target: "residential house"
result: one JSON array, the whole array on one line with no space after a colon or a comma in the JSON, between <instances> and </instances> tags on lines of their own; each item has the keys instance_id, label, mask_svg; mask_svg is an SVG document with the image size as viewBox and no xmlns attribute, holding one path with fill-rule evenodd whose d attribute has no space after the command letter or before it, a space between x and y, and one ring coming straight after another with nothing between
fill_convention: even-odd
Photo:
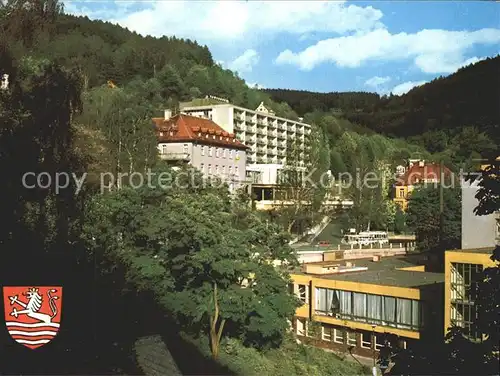
<instances>
[{"instance_id":1,"label":"residential house","mask_svg":"<svg viewBox=\"0 0 500 376\"><path fill-rule=\"evenodd\" d=\"M398 177L394 189L394 196L393 201L400 206L402 210L406 210L408 206L408 201L412 191L414 190L416 186L426 184L433 184L437 186L441 180L441 173L445 179L449 179L453 176L451 170L445 166L442 172L440 164L434 163L426 163L423 160L417 161L412 160L408 169L402 176Z\"/></svg>"}]
</instances>

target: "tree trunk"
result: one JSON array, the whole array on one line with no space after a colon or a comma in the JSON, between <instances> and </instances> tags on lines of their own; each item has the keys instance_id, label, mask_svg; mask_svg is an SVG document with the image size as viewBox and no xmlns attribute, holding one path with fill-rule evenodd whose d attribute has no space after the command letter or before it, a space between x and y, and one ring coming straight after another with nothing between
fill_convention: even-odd
<instances>
[{"instance_id":1,"label":"tree trunk","mask_svg":"<svg viewBox=\"0 0 500 376\"><path fill-rule=\"evenodd\" d=\"M221 338L225 323L225 319L222 320L218 328L217 327L217 323L219 319L219 309L217 293L217 284L218 283L214 282L214 296L213 294L214 302L214 314L210 318L210 332L209 332L211 347L212 355L213 359L217 360L219 355L220 345Z\"/></svg>"}]
</instances>

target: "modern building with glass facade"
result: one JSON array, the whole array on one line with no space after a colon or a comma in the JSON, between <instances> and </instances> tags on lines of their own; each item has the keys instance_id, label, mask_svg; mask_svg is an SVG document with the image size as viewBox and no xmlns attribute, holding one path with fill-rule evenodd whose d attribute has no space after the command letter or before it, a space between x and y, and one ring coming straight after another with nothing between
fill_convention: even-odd
<instances>
[{"instance_id":1,"label":"modern building with glass facade","mask_svg":"<svg viewBox=\"0 0 500 376\"><path fill-rule=\"evenodd\" d=\"M293 324L294 332L306 342L322 347L340 351L348 351L363 356L371 357L383 346L384 340L388 340L393 347L408 348L414 341L424 339L431 340L443 337L442 317L444 276L440 273L425 272L425 266L421 257L397 256L392 257L311 263L302 265L302 271L292 274L293 285L291 287L303 304L297 309Z\"/></svg>"},{"instance_id":2,"label":"modern building with glass facade","mask_svg":"<svg viewBox=\"0 0 500 376\"><path fill-rule=\"evenodd\" d=\"M482 248L480 249L463 249L446 251L445 256L445 296L444 327L446 331L453 326L457 326L463 328L466 335L473 339L481 339L482 335L476 327L477 313L475 302L476 300L477 286L480 281L484 268L496 266L490 258L492 254L493 248Z\"/></svg>"}]
</instances>

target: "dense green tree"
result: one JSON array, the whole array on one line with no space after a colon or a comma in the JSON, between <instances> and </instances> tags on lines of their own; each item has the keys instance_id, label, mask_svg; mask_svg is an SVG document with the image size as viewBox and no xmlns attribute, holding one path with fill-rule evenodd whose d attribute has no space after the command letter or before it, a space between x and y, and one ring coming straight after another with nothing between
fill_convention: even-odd
<instances>
[{"instance_id":1,"label":"dense green tree","mask_svg":"<svg viewBox=\"0 0 500 376\"><path fill-rule=\"evenodd\" d=\"M417 247L423 251L439 251L441 254L446 249L455 249L460 247L461 231L461 193L460 188L443 188L444 207L442 229L441 235L440 202L439 188L431 184L427 186L417 187L412 193L409 202L407 213L407 226L416 233Z\"/></svg>"},{"instance_id":2,"label":"dense green tree","mask_svg":"<svg viewBox=\"0 0 500 376\"><path fill-rule=\"evenodd\" d=\"M214 358L218 358L221 336L238 336L250 345L261 347L279 345L288 327L287 320L293 315L296 305L294 296L288 295L286 268L280 271L273 266L272 261L279 260L289 265L296 265L296 259L287 244L287 237L281 234L276 225L265 222L245 205L230 201L227 190L208 187L203 188L204 181L193 169L175 173L167 168L152 172L170 176L168 187L144 187L140 189L125 188L114 193L96 197L92 204L87 221L86 236L94 252L106 252L118 263L127 267L127 280L138 289L151 291L170 314L175 316L185 330L200 331L208 335Z\"/></svg>"}]
</instances>

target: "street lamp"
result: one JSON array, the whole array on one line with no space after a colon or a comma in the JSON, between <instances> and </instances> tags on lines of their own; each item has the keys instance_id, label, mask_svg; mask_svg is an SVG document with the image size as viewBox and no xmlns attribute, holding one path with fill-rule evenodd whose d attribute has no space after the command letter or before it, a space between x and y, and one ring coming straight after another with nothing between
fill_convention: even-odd
<instances>
[{"instance_id":1,"label":"street lamp","mask_svg":"<svg viewBox=\"0 0 500 376\"><path fill-rule=\"evenodd\" d=\"M372 337L373 355L373 361L372 374L373 376L377 376L376 359L376 348L375 331L376 325L373 324L372 327Z\"/></svg>"}]
</instances>

